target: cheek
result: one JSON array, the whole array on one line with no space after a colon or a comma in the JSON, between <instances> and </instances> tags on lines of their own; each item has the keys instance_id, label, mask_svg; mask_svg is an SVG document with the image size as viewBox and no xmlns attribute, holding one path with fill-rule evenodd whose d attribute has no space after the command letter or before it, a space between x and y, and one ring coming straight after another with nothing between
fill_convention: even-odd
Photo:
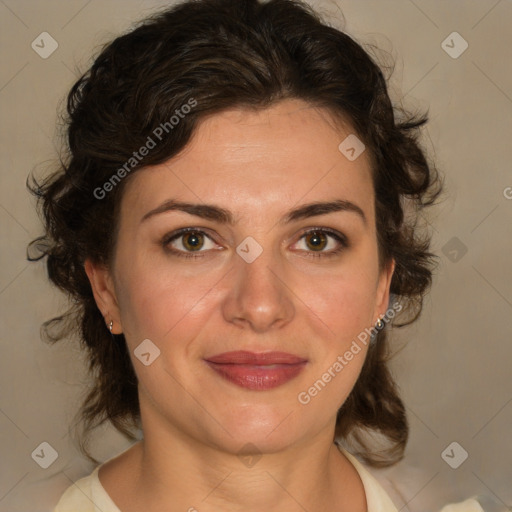
<instances>
[{"instance_id":1,"label":"cheek","mask_svg":"<svg viewBox=\"0 0 512 512\"><path fill-rule=\"evenodd\" d=\"M376 283L377 276L364 271L358 265L346 266L343 270L316 280L314 286L309 282L303 283L302 296L309 298L307 304L329 328L331 332L339 342L345 343L356 336L363 330L372 325L375 301Z\"/></svg>"},{"instance_id":2,"label":"cheek","mask_svg":"<svg viewBox=\"0 0 512 512\"><path fill-rule=\"evenodd\" d=\"M223 275L215 272L205 273L196 276L186 275L175 268L163 258L153 258L149 261L145 258L135 258L130 261L119 261L117 268L119 277L116 289L118 293L118 301L124 333L129 345L134 346L147 337L159 345L167 339L172 339L179 331L181 338L192 338L201 327L200 319L204 317L206 310L216 296L215 285Z\"/></svg>"},{"instance_id":3,"label":"cheek","mask_svg":"<svg viewBox=\"0 0 512 512\"><path fill-rule=\"evenodd\" d=\"M234 281L234 275L225 267L199 263L193 261L176 263L164 256L137 250L133 246L129 250L120 251L116 266L116 289L123 328L127 342L132 348L148 337L159 346L169 348L169 340L175 340L181 343L172 343L173 347L188 345L206 324L221 322L223 300L230 292L229 283ZM350 254L338 265L314 267L312 262L298 264L288 268L281 277L291 291L287 292L288 298L293 304L297 318L293 321L297 326L307 324L324 342L321 352L342 349L365 328L371 327L378 267L375 249L365 246ZM367 270L375 267L375 272Z\"/></svg>"},{"instance_id":4,"label":"cheek","mask_svg":"<svg viewBox=\"0 0 512 512\"><path fill-rule=\"evenodd\" d=\"M306 406L305 413L328 421L331 414L339 409L346 399L356 382L366 357L370 335L366 330L372 326L373 303L375 296L375 285L372 276L358 271L355 265L351 270L322 280L317 287L303 288L310 298L309 306L316 316L329 328L323 330L314 352L314 363L310 377L302 387L297 397L299 403Z\"/></svg>"}]
</instances>

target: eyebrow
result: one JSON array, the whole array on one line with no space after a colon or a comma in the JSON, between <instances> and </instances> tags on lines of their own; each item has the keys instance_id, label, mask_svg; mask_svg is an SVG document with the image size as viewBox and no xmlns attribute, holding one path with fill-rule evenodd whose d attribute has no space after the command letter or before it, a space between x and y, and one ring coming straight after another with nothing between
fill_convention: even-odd
<instances>
[{"instance_id":1,"label":"eyebrow","mask_svg":"<svg viewBox=\"0 0 512 512\"><path fill-rule=\"evenodd\" d=\"M163 213L171 211L181 211L191 215L218 222L222 224L234 225L234 214L228 210L218 206L209 204L197 204L179 201L170 199L145 214L141 219L141 223L154 216ZM302 205L287 212L279 221L282 224L286 224L296 221L316 216L339 212L351 212L357 214L366 225L367 221L364 211L358 205L346 200L339 199L326 202L315 202Z\"/></svg>"}]
</instances>

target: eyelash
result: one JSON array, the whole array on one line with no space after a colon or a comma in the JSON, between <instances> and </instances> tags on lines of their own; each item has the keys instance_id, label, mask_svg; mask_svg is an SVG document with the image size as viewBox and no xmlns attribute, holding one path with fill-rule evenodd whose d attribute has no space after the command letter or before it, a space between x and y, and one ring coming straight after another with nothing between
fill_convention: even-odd
<instances>
[{"instance_id":1,"label":"eyelash","mask_svg":"<svg viewBox=\"0 0 512 512\"><path fill-rule=\"evenodd\" d=\"M307 251L308 257L317 258L327 258L336 256L345 249L349 247L348 239L343 234L328 228L310 228L301 235L299 239L300 241L306 236L313 233L323 233L333 238L338 242L339 246L335 249L328 252L320 251L321 252ZM169 247L170 243L178 239L188 233L198 233L203 235L213 241L213 239L204 231L198 228L184 228L172 233L164 236L161 243L165 250L176 256L188 259L202 258L205 251L189 252L174 249Z\"/></svg>"}]
</instances>

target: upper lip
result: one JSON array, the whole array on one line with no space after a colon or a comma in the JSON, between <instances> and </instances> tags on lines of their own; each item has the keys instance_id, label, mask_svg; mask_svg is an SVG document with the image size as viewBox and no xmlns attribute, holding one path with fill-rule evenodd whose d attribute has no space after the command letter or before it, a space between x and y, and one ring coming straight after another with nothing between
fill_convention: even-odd
<instances>
[{"instance_id":1,"label":"upper lip","mask_svg":"<svg viewBox=\"0 0 512 512\"><path fill-rule=\"evenodd\" d=\"M206 361L219 364L271 365L276 364L297 364L306 362L308 360L290 353L280 352L270 352L256 353L248 351L233 351L219 354L206 358Z\"/></svg>"}]
</instances>

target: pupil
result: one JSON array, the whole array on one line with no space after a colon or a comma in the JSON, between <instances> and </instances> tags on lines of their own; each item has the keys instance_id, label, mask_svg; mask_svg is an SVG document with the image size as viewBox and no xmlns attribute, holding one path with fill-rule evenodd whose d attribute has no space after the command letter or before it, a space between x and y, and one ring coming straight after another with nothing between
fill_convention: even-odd
<instances>
[{"instance_id":1,"label":"pupil","mask_svg":"<svg viewBox=\"0 0 512 512\"><path fill-rule=\"evenodd\" d=\"M201 239L200 235L196 234L187 234L184 239L185 243L184 245L189 249L195 250L196 249L202 245Z\"/></svg>"},{"instance_id":2,"label":"pupil","mask_svg":"<svg viewBox=\"0 0 512 512\"><path fill-rule=\"evenodd\" d=\"M309 240L308 244L315 249L322 248L325 243L326 238L324 234L320 233L313 233L315 234L311 234Z\"/></svg>"}]
</instances>

